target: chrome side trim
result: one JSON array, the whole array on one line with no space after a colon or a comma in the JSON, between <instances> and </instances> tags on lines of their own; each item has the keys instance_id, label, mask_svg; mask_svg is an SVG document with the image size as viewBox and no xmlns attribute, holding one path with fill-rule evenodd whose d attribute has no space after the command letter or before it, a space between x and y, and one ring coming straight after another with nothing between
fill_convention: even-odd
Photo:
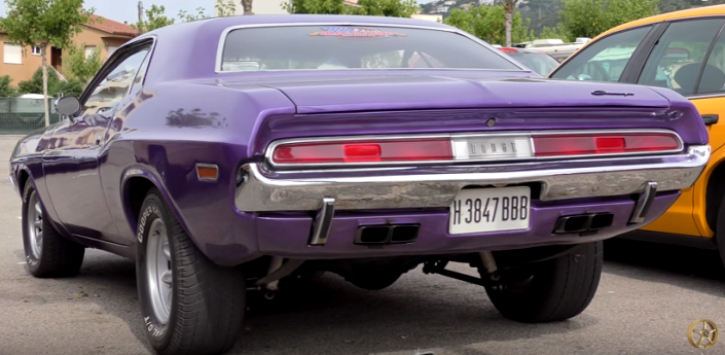
<instances>
[{"instance_id":1,"label":"chrome side trim","mask_svg":"<svg viewBox=\"0 0 725 355\"><path fill-rule=\"evenodd\" d=\"M632 224L642 223L645 219L650 207L653 202L656 195L658 183L650 181L645 183L642 191L639 196L632 215L630 219L629 223Z\"/></svg>"},{"instance_id":2,"label":"chrome side trim","mask_svg":"<svg viewBox=\"0 0 725 355\"><path fill-rule=\"evenodd\" d=\"M314 222L312 234L308 245L325 245L330 231L335 208L335 198L322 198L322 205L318 211Z\"/></svg>"},{"instance_id":3,"label":"chrome side trim","mask_svg":"<svg viewBox=\"0 0 725 355\"><path fill-rule=\"evenodd\" d=\"M700 176L710 156L710 146L690 146L685 154L620 159L603 159L594 166L577 166L574 161L568 163L569 168L556 168L557 164L548 164L549 168L531 169L532 164L524 164L522 169L518 164L509 164L509 171L482 171L468 172L455 169L440 168L431 173L384 175L367 172L357 173L353 176L335 176L330 169L302 177L273 179L264 175L260 166L256 163L245 164L242 168L249 174L249 180L235 190L235 203L238 210L246 212L275 211L314 211L320 209L320 201L325 198L334 198L336 210L384 209L391 208L425 208L448 207L461 188L472 186L503 186L511 184L532 183L541 184L540 200L548 201L607 196L620 196L639 193L646 182L655 182L659 191L675 191L691 187ZM329 177L306 177L315 175Z\"/></svg>"},{"instance_id":4,"label":"chrome side trim","mask_svg":"<svg viewBox=\"0 0 725 355\"><path fill-rule=\"evenodd\" d=\"M252 24L232 26L225 29L221 34L218 43L214 70L216 74L234 73L245 72L243 71L222 71L223 55L226 39L230 32L237 30L248 28L283 27L322 26L353 26L403 28L430 30L453 33L463 36L488 49L506 60L522 71L527 72L532 71L518 63L507 56L501 54L496 48L476 37L468 33L452 27L447 28L431 26L390 24L371 22L372 23L349 22L332 21L330 22L271 23L261 24ZM487 69L452 69L455 70L470 70L474 71L479 70L499 71L504 72L513 70ZM309 69L307 70L273 70L276 71L321 71L317 69ZM407 69L412 70L431 71L431 69ZM397 69L382 69L385 70L399 70ZM356 69L359 70L371 70L369 69ZM354 69L345 69L349 71Z\"/></svg>"},{"instance_id":5,"label":"chrome side trim","mask_svg":"<svg viewBox=\"0 0 725 355\"><path fill-rule=\"evenodd\" d=\"M638 134L657 133L672 134L678 141L678 148L666 151L614 153L591 155L577 155L534 157L506 158L507 161L532 161L585 158L596 159L609 157L659 155L681 153L684 147L683 140L677 132L664 129L628 129L610 130L600 129L598 130L562 130L540 131L516 131L476 133L434 134L401 135L379 136L370 135L337 137L323 137L284 139L272 142L267 148L265 154L265 160L269 167L289 170L295 168L300 171L307 170L311 167L317 169L321 167L328 168L376 167L422 165L451 164L462 164L480 162L500 162L495 160L485 159L480 159L461 161L446 160L442 161L415 161L391 162L343 163L282 164L274 163L272 155L275 149L281 144L307 143L322 142L326 143L335 142L349 142L369 140L381 141L393 140L433 139L438 138L461 139L470 139L500 137L531 136L532 154L535 154L535 146L533 142L534 137L541 136L560 135L595 134Z\"/></svg>"}]
</instances>

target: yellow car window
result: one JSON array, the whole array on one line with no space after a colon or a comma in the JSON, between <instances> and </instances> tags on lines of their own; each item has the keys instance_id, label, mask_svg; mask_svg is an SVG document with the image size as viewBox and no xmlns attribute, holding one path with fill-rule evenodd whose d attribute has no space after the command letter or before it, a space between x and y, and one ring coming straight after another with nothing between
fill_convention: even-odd
<instances>
[{"instance_id":1,"label":"yellow car window","mask_svg":"<svg viewBox=\"0 0 725 355\"><path fill-rule=\"evenodd\" d=\"M704 19L673 22L662 35L648 58L638 82L640 84L655 86L668 87L684 95L694 94L696 82L700 71L705 61L707 51L723 23L723 19Z\"/></svg>"}]
</instances>

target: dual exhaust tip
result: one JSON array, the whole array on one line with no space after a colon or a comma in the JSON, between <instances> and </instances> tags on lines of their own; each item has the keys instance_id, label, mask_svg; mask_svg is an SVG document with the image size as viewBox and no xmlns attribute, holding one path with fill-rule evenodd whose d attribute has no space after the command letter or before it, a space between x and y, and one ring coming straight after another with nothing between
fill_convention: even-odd
<instances>
[{"instance_id":1,"label":"dual exhaust tip","mask_svg":"<svg viewBox=\"0 0 725 355\"><path fill-rule=\"evenodd\" d=\"M585 234L592 234L597 232L598 230L609 227L613 224L614 215L611 213L595 213L593 214L586 214L570 216L563 216L558 219L553 232L555 234L572 234L576 233Z\"/></svg>"},{"instance_id":2,"label":"dual exhaust tip","mask_svg":"<svg viewBox=\"0 0 725 355\"><path fill-rule=\"evenodd\" d=\"M401 244L414 242L417 238L419 230L419 224L401 224L399 225L382 225L360 226L357 231L354 244L365 245Z\"/></svg>"},{"instance_id":3,"label":"dual exhaust tip","mask_svg":"<svg viewBox=\"0 0 725 355\"><path fill-rule=\"evenodd\" d=\"M402 244L414 242L417 238L420 227L418 224L398 224L394 225L381 225L359 226L353 244L366 245ZM611 213L593 213L587 214L560 217L557 221L553 233L556 234L594 234L599 230L604 228L611 227L615 216Z\"/></svg>"}]
</instances>

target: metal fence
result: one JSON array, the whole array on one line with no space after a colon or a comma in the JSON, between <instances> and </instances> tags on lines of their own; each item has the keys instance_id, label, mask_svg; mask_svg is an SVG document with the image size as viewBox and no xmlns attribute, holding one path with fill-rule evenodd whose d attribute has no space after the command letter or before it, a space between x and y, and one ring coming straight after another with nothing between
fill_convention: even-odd
<instances>
[{"instance_id":1,"label":"metal fence","mask_svg":"<svg viewBox=\"0 0 725 355\"><path fill-rule=\"evenodd\" d=\"M0 98L0 135L7 134L18 134L29 133L45 126L44 114L43 99L22 98ZM55 111L53 103L55 99L49 97L50 122L52 124L59 121L59 116Z\"/></svg>"}]
</instances>

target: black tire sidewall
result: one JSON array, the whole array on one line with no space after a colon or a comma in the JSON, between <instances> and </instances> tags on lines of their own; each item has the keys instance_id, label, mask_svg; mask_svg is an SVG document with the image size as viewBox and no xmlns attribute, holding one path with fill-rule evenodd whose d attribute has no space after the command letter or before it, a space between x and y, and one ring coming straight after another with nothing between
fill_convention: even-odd
<instances>
[{"instance_id":1,"label":"black tire sidewall","mask_svg":"<svg viewBox=\"0 0 725 355\"><path fill-rule=\"evenodd\" d=\"M725 265L725 194L722 199L718 208L714 237L715 237L715 241L724 267Z\"/></svg>"},{"instance_id":2,"label":"black tire sidewall","mask_svg":"<svg viewBox=\"0 0 725 355\"><path fill-rule=\"evenodd\" d=\"M176 273L174 273L172 284L172 304L168 324L161 324L154 313L150 299L146 257L146 252L149 230L153 221L160 218L170 232L170 224L165 205L157 194L149 194L144 203L138 218L137 237L136 270L138 297L145 330L149 341L155 349L165 349L170 345L174 331L178 298ZM172 270L176 265L176 259L174 255L175 246L171 235L168 235L171 250Z\"/></svg>"},{"instance_id":3,"label":"black tire sidewall","mask_svg":"<svg viewBox=\"0 0 725 355\"><path fill-rule=\"evenodd\" d=\"M533 278L526 288L515 292L486 289L492 303L506 318L528 323L534 323L556 321L567 319L579 314L586 309L592 300L598 287L601 276L603 261L603 243L599 241L583 245L578 250L555 259L528 266L526 274L531 274Z\"/></svg>"},{"instance_id":4,"label":"black tire sidewall","mask_svg":"<svg viewBox=\"0 0 725 355\"><path fill-rule=\"evenodd\" d=\"M35 274L40 269L42 260L42 251L39 259L33 256L32 249L28 227L28 210L31 206L28 205L28 201L34 192L37 196L37 192L32 183L29 180L25 185L22 202L22 211L21 218L22 224L23 242L25 258L26 263L31 273ZM44 230L47 222L44 217ZM41 208L44 210L41 202ZM38 201L40 201L38 196Z\"/></svg>"}]
</instances>

